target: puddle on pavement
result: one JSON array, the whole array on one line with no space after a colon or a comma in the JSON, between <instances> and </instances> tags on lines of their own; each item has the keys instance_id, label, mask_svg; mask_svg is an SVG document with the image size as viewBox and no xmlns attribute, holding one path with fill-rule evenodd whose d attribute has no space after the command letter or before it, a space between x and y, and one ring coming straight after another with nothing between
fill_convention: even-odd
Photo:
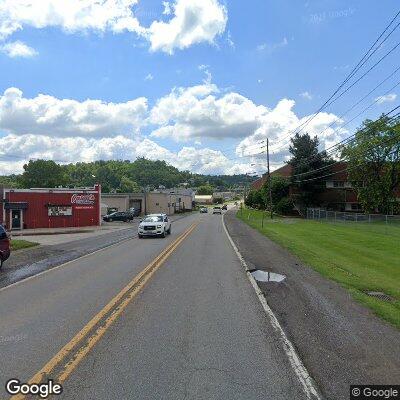
<instances>
[{"instance_id":1,"label":"puddle on pavement","mask_svg":"<svg viewBox=\"0 0 400 400\"><path fill-rule=\"evenodd\" d=\"M256 270L249 271L254 278L254 279L260 282L279 282L277 283L283 282L286 278L286 276L284 275L279 274L267 271L257 270Z\"/></svg>"}]
</instances>

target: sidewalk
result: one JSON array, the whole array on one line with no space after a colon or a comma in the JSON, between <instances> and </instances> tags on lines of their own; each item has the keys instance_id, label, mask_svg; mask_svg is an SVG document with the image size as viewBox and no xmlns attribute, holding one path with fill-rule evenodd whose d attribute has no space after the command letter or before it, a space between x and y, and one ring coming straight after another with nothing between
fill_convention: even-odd
<instances>
[{"instance_id":1,"label":"sidewalk","mask_svg":"<svg viewBox=\"0 0 400 400\"><path fill-rule=\"evenodd\" d=\"M137 228L137 221L133 221L133 223L109 223L105 224L100 227L66 228L56 229L46 229L26 230L19 232L19 235L12 232L11 239L21 239L37 243L41 245L57 245L74 241L104 236L105 235L115 235L116 233L134 228Z\"/></svg>"},{"instance_id":2,"label":"sidewalk","mask_svg":"<svg viewBox=\"0 0 400 400\"><path fill-rule=\"evenodd\" d=\"M57 228L41 228L33 229L15 230L11 231L12 237L23 236L51 235L67 234L78 233L83 233L101 231L111 230L115 230L124 229L132 226L128 223L124 223L104 223L100 226L75 227Z\"/></svg>"}]
</instances>

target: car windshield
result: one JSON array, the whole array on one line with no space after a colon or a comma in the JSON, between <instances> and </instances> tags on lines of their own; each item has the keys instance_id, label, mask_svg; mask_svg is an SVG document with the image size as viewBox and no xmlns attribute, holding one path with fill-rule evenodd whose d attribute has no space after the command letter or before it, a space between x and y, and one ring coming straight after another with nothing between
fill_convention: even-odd
<instances>
[{"instance_id":1,"label":"car windshield","mask_svg":"<svg viewBox=\"0 0 400 400\"><path fill-rule=\"evenodd\" d=\"M163 221L163 217L161 216L150 216L146 217L143 221L144 222L161 222Z\"/></svg>"}]
</instances>

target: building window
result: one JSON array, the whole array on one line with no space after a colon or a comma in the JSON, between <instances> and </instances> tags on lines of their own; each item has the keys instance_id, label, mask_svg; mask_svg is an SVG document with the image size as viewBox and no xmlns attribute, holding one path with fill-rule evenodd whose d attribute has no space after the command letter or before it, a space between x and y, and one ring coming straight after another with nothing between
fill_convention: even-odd
<instances>
[{"instance_id":1,"label":"building window","mask_svg":"<svg viewBox=\"0 0 400 400\"><path fill-rule=\"evenodd\" d=\"M357 211L357 210L361 210L361 205L357 203L352 203L351 205L351 209Z\"/></svg>"},{"instance_id":2,"label":"building window","mask_svg":"<svg viewBox=\"0 0 400 400\"><path fill-rule=\"evenodd\" d=\"M72 207L70 206L49 206L48 209L48 216L72 216Z\"/></svg>"},{"instance_id":3,"label":"building window","mask_svg":"<svg viewBox=\"0 0 400 400\"><path fill-rule=\"evenodd\" d=\"M156 203L156 206L159 206L159 203Z\"/></svg>"}]
</instances>

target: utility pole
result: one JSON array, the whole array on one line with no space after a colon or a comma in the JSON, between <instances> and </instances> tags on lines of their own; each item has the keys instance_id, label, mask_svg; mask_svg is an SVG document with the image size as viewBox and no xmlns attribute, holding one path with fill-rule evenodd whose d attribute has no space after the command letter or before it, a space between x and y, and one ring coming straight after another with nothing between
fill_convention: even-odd
<instances>
[{"instance_id":1,"label":"utility pole","mask_svg":"<svg viewBox=\"0 0 400 400\"><path fill-rule=\"evenodd\" d=\"M267 137L267 145L266 143L267 151L267 159L268 177L269 194L270 206L270 216L272 220L273 218L273 213L272 194L271 180L270 167L269 146L269 140Z\"/></svg>"}]
</instances>

